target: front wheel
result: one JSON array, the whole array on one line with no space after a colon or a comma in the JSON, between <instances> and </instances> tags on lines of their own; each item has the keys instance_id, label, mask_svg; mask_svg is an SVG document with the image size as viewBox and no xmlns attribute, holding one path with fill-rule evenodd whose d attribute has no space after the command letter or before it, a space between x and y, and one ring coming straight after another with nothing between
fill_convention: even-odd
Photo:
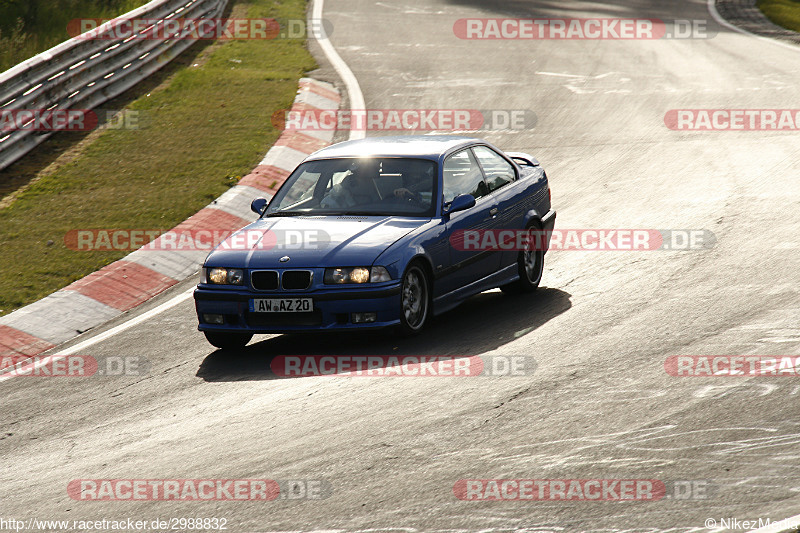
<instances>
[{"instance_id":1,"label":"front wheel","mask_svg":"<svg viewBox=\"0 0 800 533\"><path fill-rule=\"evenodd\" d=\"M544 267L544 259L545 251L543 246L536 246L542 240L538 238L529 238L524 249L520 251L517 260L519 280L513 283L500 287L503 292L508 293L522 293L535 291L538 287L542 278ZM541 233L541 226L536 222L532 222L527 227L525 231Z\"/></svg>"},{"instance_id":2,"label":"front wheel","mask_svg":"<svg viewBox=\"0 0 800 533\"><path fill-rule=\"evenodd\" d=\"M244 348L254 335L250 333L210 332L206 331L204 334L208 342L214 346L223 350L230 350Z\"/></svg>"},{"instance_id":3,"label":"front wheel","mask_svg":"<svg viewBox=\"0 0 800 533\"><path fill-rule=\"evenodd\" d=\"M422 330L428 318L430 303L430 291L428 279L422 268L416 264L412 264L405 272L401 287L401 321L400 330L402 335L408 336L417 334Z\"/></svg>"}]
</instances>

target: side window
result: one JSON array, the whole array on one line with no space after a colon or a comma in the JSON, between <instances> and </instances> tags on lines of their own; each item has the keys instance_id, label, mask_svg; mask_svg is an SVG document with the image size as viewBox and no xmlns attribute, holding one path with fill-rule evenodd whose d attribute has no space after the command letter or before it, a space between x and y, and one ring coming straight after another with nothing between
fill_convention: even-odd
<instances>
[{"instance_id":1,"label":"side window","mask_svg":"<svg viewBox=\"0 0 800 533\"><path fill-rule=\"evenodd\" d=\"M516 175L513 166L498 154L487 147L479 146L473 149L484 171L488 188L490 192L498 189L514 181Z\"/></svg>"},{"instance_id":2,"label":"side window","mask_svg":"<svg viewBox=\"0 0 800 533\"><path fill-rule=\"evenodd\" d=\"M444 163L443 170L443 199L445 203L449 203L457 196L461 194L471 194L477 199L489 193L486 184L483 180L483 175L471 150L466 149L449 157Z\"/></svg>"}]
</instances>

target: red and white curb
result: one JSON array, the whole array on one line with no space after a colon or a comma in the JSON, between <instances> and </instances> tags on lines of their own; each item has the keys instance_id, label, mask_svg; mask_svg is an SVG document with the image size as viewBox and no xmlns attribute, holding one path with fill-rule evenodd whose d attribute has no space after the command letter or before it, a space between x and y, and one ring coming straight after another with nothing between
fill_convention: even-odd
<instances>
[{"instance_id":1,"label":"red and white curb","mask_svg":"<svg viewBox=\"0 0 800 533\"><path fill-rule=\"evenodd\" d=\"M206 207L152 243L40 300L0 318L0 357L34 356L65 342L145 302L172 286L196 273L207 255L206 251L170 251L167 246L160 246L159 241L177 237L169 234L203 229L233 231L257 219L249 205L255 197L270 197L300 162L311 153L331 144L335 131L302 132L285 130L257 167L234 186ZM341 99L338 91L332 84L302 77L292 109L338 110Z\"/></svg>"}]
</instances>

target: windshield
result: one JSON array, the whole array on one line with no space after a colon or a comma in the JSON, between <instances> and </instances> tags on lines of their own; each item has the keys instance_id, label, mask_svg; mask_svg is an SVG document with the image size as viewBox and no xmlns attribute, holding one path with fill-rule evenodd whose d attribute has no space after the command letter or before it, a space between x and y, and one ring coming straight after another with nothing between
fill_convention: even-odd
<instances>
[{"instance_id":1,"label":"windshield","mask_svg":"<svg viewBox=\"0 0 800 533\"><path fill-rule=\"evenodd\" d=\"M274 198L264 216L289 216L297 214L324 215L328 214L433 216L435 212L436 164L429 160L405 158L345 158L312 161L304 163L295 170Z\"/></svg>"}]
</instances>

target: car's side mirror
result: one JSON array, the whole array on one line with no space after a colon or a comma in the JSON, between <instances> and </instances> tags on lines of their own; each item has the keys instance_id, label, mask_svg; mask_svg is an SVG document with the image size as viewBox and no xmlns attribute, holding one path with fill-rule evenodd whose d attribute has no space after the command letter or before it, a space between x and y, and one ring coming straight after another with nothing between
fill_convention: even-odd
<instances>
[{"instance_id":1,"label":"car's side mirror","mask_svg":"<svg viewBox=\"0 0 800 533\"><path fill-rule=\"evenodd\" d=\"M474 196L470 194L463 194L454 198L448 207L444 209L443 214L448 215L452 213L465 210L471 208L476 205L476 200Z\"/></svg>"},{"instance_id":2,"label":"car's side mirror","mask_svg":"<svg viewBox=\"0 0 800 533\"><path fill-rule=\"evenodd\" d=\"M260 216L263 214L264 210L268 204L268 201L264 198L257 198L252 201L251 206L251 210Z\"/></svg>"}]
</instances>

